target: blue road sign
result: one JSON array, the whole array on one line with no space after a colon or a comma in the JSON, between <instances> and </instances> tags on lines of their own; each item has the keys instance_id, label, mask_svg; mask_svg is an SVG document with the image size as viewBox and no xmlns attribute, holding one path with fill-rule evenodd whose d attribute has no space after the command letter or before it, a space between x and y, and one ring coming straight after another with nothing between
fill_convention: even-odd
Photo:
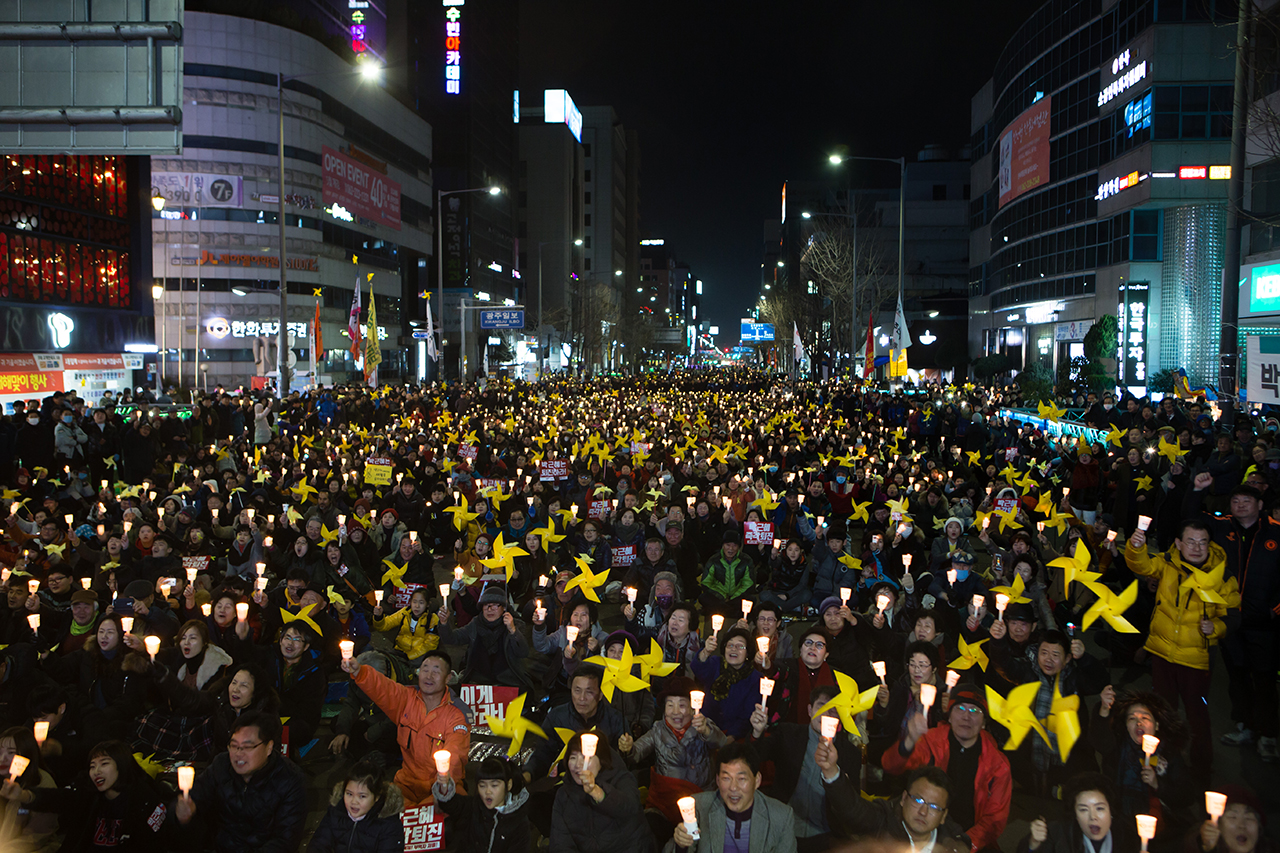
<instances>
[{"instance_id":1,"label":"blue road sign","mask_svg":"<svg viewBox=\"0 0 1280 853\"><path fill-rule=\"evenodd\" d=\"M508 308L501 309L482 309L480 313L481 329L523 329L525 325L524 309Z\"/></svg>"}]
</instances>

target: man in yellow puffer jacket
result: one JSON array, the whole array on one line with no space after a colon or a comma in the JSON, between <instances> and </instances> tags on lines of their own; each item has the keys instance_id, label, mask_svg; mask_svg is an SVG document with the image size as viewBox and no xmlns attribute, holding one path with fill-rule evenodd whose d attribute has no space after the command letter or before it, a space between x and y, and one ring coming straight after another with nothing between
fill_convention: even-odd
<instances>
[{"instance_id":1,"label":"man in yellow puffer jacket","mask_svg":"<svg viewBox=\"0 0 1280 853\"><path fill-rule=\"evenodd\" d=\"M1176 707L1180 696L1192 731L1191 762L1193 769L1207 779L1212 766L1212 745L1207 699L1210 681L1210 647L1226 634L1224 618L1229 608L1238 607L1240 598L1236 579L1222 580L1227 557L1221 547L1211 541L1211 533L1202 520L1183 520L1173 547L1163 554L1149 554L1145 532L1136 530L1128 542L1124 557L1133 573L1156 580L1156 600L1145 648L1152 656L1153 689ZM1205 600L1206 595L1217 600Z\"/></svg>"}]
</instances>

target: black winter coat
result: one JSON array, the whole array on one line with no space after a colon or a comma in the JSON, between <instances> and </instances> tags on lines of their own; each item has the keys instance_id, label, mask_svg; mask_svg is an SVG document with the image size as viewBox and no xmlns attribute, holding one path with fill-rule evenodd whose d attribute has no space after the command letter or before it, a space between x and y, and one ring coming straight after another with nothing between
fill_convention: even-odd
<instances>
[{"instance_id":1,"label":"black winter coat","mask_svg":"<svg viewBox=\"0 0 1280 853\"><path fill-rule=\"evenodd\" d=\"M528 790L523 790L504 805L492 810L483 807L478 796L455 795L446 801L436 797L436 807L454 819L458 834L454 846L459 850L475 851L479 853L527 853L531 848L528 813Z\"/></svg>"},{"instance_id":2,"label":"black winter coat","mask_svg":"<svg viewBox=\"0 0 1280 853\"><path fill-rule=\"evenodd\" d=\"M232 768L228 752L217 755L206 770L197 777L191 796L196 805L196 812L187 830L192 845L200 850L211 836L216 853L242 853L249 850L258 853L295 853L301 841L307 812L305 775L298 767L278 754L273 754L262 769L252 775L247 783Z\"/></svg>"},{"instance_id":3,"label":"black winter coat","mask_svg":"<svg viewBox=\"0 0 1280 853\"><path fill-rule=\"evenodd\" d=\"M60 813L66 834L59 853L76 853L92 849L90 845L97 839L101 842L113 838L122 850L150 853L170 849L174 831L172 821L165 821L170 811L165 802L166 793L159 785L146 778L122 788L116 801L111 803L97 791L86 775L75 786L58 789L34 789L34 799L29 808L34 811Z\"/></svg>"},{"instance_id":4,"label":"black winter coat","mask_svg":"<svg viewBox=\"0 0 1280 853\"><path fill-rule=\"evenodd\" d=\"M343 802L343 786L340 782L334 789L330 798L330 805L307 846L307 853L402 853L405 833L400 814L403 808L403 797L398 787L390 785L387 797L375 805L376 815L371 813L359 821L352 821Z\"/></svg>"}]
</instances>

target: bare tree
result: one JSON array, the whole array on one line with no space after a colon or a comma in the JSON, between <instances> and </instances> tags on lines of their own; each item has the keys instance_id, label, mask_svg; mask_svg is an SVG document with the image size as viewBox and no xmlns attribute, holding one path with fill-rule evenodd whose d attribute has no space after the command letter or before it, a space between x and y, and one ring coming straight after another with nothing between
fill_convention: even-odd
<instances>
[{"instance_id":1,"label":"bare tree","mask_svg":"<svg viewBox=\"0 0 1280 853\"><path fill-rule=\"evenodd\" d=\"M804 267L815 282L818 297L830 300L831 320L831 352L841 351L844 340L849 344L846 351L854 353L858 352L859 330L865 326L865 318L896 292L897 286L895 263L871 229L864 228L860 236L847 217L824 217L801 258ZM822 310L824 303L820 302L814 310Z\"/></svg>"}]
</instances>

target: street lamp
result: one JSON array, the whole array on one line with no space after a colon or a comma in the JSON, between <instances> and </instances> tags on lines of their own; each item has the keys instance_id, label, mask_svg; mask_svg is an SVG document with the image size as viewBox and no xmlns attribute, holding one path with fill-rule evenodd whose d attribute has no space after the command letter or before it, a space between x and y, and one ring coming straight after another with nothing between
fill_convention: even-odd
<instances>
[{"instance_id":1,"label":"street lamp","mask_svg":"<svg viewBox=\"0 0 1280 853\"><path fill-rule=\"evenodd\" d=\"M581 247L585 242L580 238L559 240L541 241L537 244L538 262L538 323L537 334L538 338L537 353L537 380L542 378L543 297L542 258L542 247L546 245L561 245L571 243L575 246Z\"/></svg>"},{"instance_id":2,"label":"street lamp","mask_svg":"<svg viewBox=\"0 0 1280 853\"><path fill-rule=\"evenodd\" d=\"M445 337L443 259L443 232L442 199L448 196L479 192L485 192L492 196L496 196L504 192L500 186L489 186L447 191L436 189L436 227L438 247L437 252L437 273L439 300L437 315L439 319L441 336L441 370L440 377L443 377L443 349L445 345ZM465 321L465 312L460 311L460 323ZM459 381L465 381L465 376L460 376ZM464 362L460 359L460 365Z\"/></svg>"},{"instance_id":3,"label":"street lamp","mask_svg":"<svg viewBox=\"0 0 1280 853\"><path fill-rule=\"evenodd\" d=\"M158 358L156 383L157 387L157 400L162 389L164 369L164 362L167 358L167 324L162 313L161 320L161 347L160 351L163 355ZM160 304L163 309L164 284L153 284L152 289L153 301Z\"/></svg>"},{"instance_id":4,"label":"street lamp","mask_svg":"<svg viewBox=\"0 0 1280 853\"><path fill-rule=\"evenodd\" d=\"M287 76L277 71L277 121L278 197L279 277L279 324L277 345L278 349L278 390L281 401L288 396L290 383L287 356L288 352L287 329L288 297L286 282L287 278L287 254L285 228L284 153L283 86L285 81L308 77L329 75L335 72L314 72ZM359 76L366 81L375 81L381 77L381 66L372 62L362 62L360 66Z\"/></svg>"}]
</instances>

